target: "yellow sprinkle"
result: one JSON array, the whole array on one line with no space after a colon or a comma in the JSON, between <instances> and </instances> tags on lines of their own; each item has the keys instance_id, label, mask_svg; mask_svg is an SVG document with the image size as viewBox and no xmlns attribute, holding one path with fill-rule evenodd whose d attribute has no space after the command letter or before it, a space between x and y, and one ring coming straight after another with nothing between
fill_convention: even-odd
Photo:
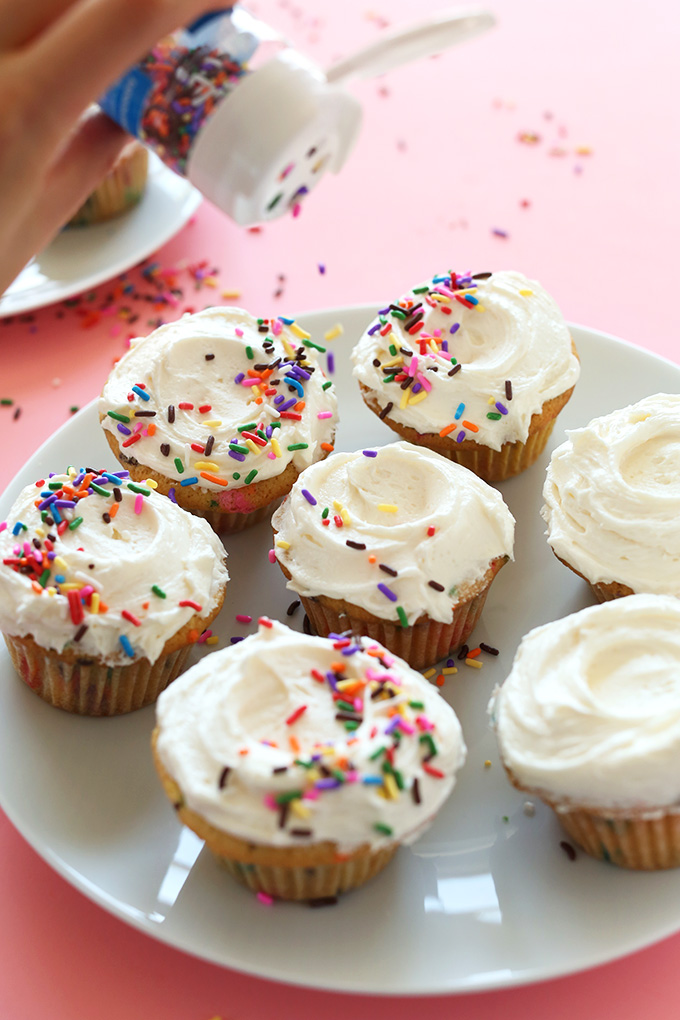
<instances>
[{"instance_id":1,"label":"yellow sprinkle","mask_svg":"<svg viewBox=\"0 0 680 1020\"><path fill-rule=\"evenodd\" d=\"M393 504L378 504L378 510L385 512L394 513L398 512L398 506Z\"/></svg>"},{"instance_id":2,"label":"yellow sprinkle","mask_svg":"<svg viewBox=\"0 0 680 1020\"><path fill-rule=\"evenodd\" d=\"M213 635L206 639L205 644L209 645L213 645L219 642L219 638L217 635Z\"/></svg>"},{"instance_id":3,"label":"yellow sprinkle","mask_svg":"<svg viewBox=\"0 0 680 1020\"><path fill-rule=\"evenodd\" d=\"M383 782L385 790L389 799L397 800L399 796L399 789L393 774L387 773L384 777Z\"/></svg>"},{"instance_id":4,"label":"yellow sprinkle","mask_svg":"<svg viewBox=\"0 0 680 1020\"><path fill-rule=\"evenodd\" d=\"M351 519L347 510L344 508L339 512L345 526L351 526Z\"/></svg>"},{"instance_id":5,"label":"yellow sprinkle","mask_svg":"<svg viewBox=\"0 0 680 1020\"><path fill-rule=\"evenodd\" d=\"M281 340L287 355L290 357L294 357L295 352L293 346L284 338L286 337L281 336Z\"/></svg>"},{"instance_id":6,"label":"yellow sprinkle","mask_svg":"<svg viewBox=\"0 0 680 1020\"><path fill-rule=\"evenodd\" d=\"M337 500L333 500L333 505L334 509L340 513L343 509L343 505Z\"/></svg>"},{"instance_id":7,"label":"yellow sprinkle","mask_svg":"<svg viewBox=\"0 0 680 1020\"><path fill-rule=\"evenodd\" d=\"M36 527L35 530L37 536L40 537L44 537L46 533L45 530L41 527Z\"/></svg>"},{"instance_id":8,"label":"yellow sprinkle","mask_svg":"<svg viewBox=\"0 0 680 1020\"><path fill-rule=\"evenodd\" d=\"M490 768L492 763L491 764L491 760L487 759L486 761L485 759L484 766L486 768Z\"/></svg>"},{"instance_id":9,"label":"yellow sprinkle","mask_svg":"<svg viewBox=\"0 0 680 1020\"><path fill-rule=\"evenodd\" d=\"M204 420L201 424L205 427L209 428L218 427L222 425L222 421L217 419L213 420Z\"/></svg>"},{"instance_id":10,"label":"yellow sprinkle","mask_svg":"<svg viewBox=\"0 0 680 1020\"><path fill-rule=\"evenodd\" d=\"M422 674L425 679L428 679L437 673L435 668L431 668L426 671Z\"/></svg>"},{"instance_id":11,"label":"yellow sprinkle","mask_svg":"<svg viewBox=\"0 0 680 1020\"><path fill-rule=\"evenodd\" d=\"M80 582L69 582L67 583L61 583L60 588L61 592L65 592L70 591L79 590L82 586Z\"/></svg>"},{"instance_id":12,"label":"yellow sprinkle","mask_svg":"<svg viewBox=\"0 0 680 1020\"><path fill-rule=\"evenodd\" d=\"M485 312L485 306L484 306L480 303L478 303L475 307L476 311L479 312Z\"/></svg>"},{"instance_id":13,"label":"yellow sprinkle","mask_svg":"<svg viewBox=\"0 0 680 1020\"><path fill-rule=\"evenodd\" d=\"M434 355L438 355L440 352L439 348L434 340L430 340L428 344L429 349Z\"/></svg>"},{"instance_id":14,"label":"yellow sprinkle","mask_svg":"<svg viewBox=\"0 0 680 1020\"><path fill-rule=\"evenodd\" d=\"M52 586L48 586L45 590L49 596L53 596L56 594L56 590L57 589Z\"/></svg>"},{"instance_id":15,"label":"yellow sprinkle","mask_svg":"<svg viewBox=\"0 0 680 1020\"><path fill-rule=\"evenodd\" d=\"M213 462L209 461L196 461L193 466L197 470L201 471L216 472L219 470L219 465Z\"/></svg>"},{"instance_id":16,"label":"yellow sprinkle","mask_svg":"<svg viewBox=\"0 0 680 1020\"><path fill-rule=\"evenodd\" d=\"M456 292L460 294L474 293L478 289L476 285L465 288L462 288Z\"/></svg>"},{"instance_id":17,"label":"yellow sprinkle","mask_svg":"<svg viewBox=\"0 0 680 1020\"><path fill-rule=\"evenodd\" d=\"M458 673L458 668L454 666L452 667L446 667L441 670L442 674L446 676L447 675L452 675Z\"/></svg>"},{"instance_id":18,"label":"yellow sprinkle","mask_svg":"<svg viewBox=\"0 0 680 1020\"><path fill-rule=\"evenodd\" d=\"M404 360L403 355L400 355L389 361L383 362L381 367L384 368L398 366L402 365Z\"/></svg>"},{"instance_id":19,"label":"yellow sprinkle","mask_svg":"<svg viewBox=\"0 0 680 1020\"><path fill-rule=\"evenodd\" d=\"M311 813L310 809L305 805L303 804L301 800L297 798L289 802L292 813L302 819L306 819L310 817Z\"/></svg>"},{"instance_id":20,"label":"yellow sprinkle","mask_svg":"<svg viewBox=\"0 0 680 1020\"><path fill-rule=\"evenodd\" d=\"M272 449L276 457L279 458L283 455L278 441L275 437L272 437L270 441Z\"/></svg>"},{"instance_id":21,"label":"yellow sprinkle","mask_svg":"<svg viewBox=\"0 0 680 1020\"><path fill-rule=\"evenodd\" d=\"M471 666L477 669L481 669L483 664L482 662L475 658L466 658L465 661L466 665Z\"/></svg>"},{"instance_id":22,"label":"yellow sprinkle","mask_svg":"<svg viewBox=\"0 0 680 1020\"><path fill-rule=\"evenodd\" d=\"M69 478L73 479L76 476L77 472L74 466L69 466L67 470L67 475L68 473Z\"/></svg>"},{"instance_id":23,"label":"yellow sprinkle","mask_svg":"<svg viewBox=\"0 0 680 1020\"><path fill-rule=\"evenodd\" d=\"M334 339L343 334L344 330L342 325L338 323L330 329L324 334L325 341L330 341Z\"/></svg>"},{"instance_id":24,"label":"yellow sprinkle","mask_svg":"<svg viewBox=\"0 0 680 1020\"><path fill-rule=\"evenodd\" d=\"M409 406L415 405L423 400L428 396L428 392L425 389L414 396L410 396L408 403ZM406 392L409 393L408 389Z\"/></svg>"},{"instance_id":25,"label":"yellow sprinkle","mask_svg":"<svg viewBox=\"0 0 680 1020\"><path fill-rule=\"evenodd\" d=\"M290 549L290 544L288 541L281 539L276 539L276 546L285 550Z\"/></svg>"},{"instance_id":26,"label":"yellow sprinkle","mask_svg":"<svg viewBox=\"0 0 680 1020\"><path fill-rule=\"evenodd\" d=\"M434 301L438 301L442 303L450 303L451 299L448 295L440 294L438 292L434 292L430 295Z\"/></svg>"},{"instance_id":27,"label":"yellow sprinkle","mask_svg":"<svg viewBox=\"0 0 680 1020\"><path fill-rule=\"evenodd\" d=\"M227 299L236 299L241 296L241 292L237 290L225 290L221 292L222 298Z\"/></svg>"},{"instance_id":28,"label":"yellow sprinkle","mask_svg":"<svg viewBox=\"0 0 680 1020\"><path fill-rule=\"evenodd\" d=\"M68 569L68 565L61 556L56 556L53 561L53 566L61 571L65 571Z\"/></svg>"},{"instance_id":29,"label":"yellow sprinkle","mask_svg":"<svg viewBox=\"0 0 680 1020\"><path fill-rule=\"evenodd\" d=\"M158 484L156 480L152 478L147 478L143 484L148 487L154 490L158 489Z\"/></svg>"},{"instance_id":30,"label":"yellow sprinkle","mask_svg":"<svg viewBox=\"0 0 680 1020\"><path fill-rule=\"evenodd\" d=\"M520 289L519 294L523 296L532 296L534 292L530 289Z\"/></svg>"},{"instance_id":31,"label":"yellow sprinkle","mask_svg":"<svg viewBox=\"0 0 680 1020\"><path fill-rule=\"evenodd\" d=\"M255 444L253 440L249 439L245 439L246 444L252 453L256 454L256 455L260 453L262 448L260 448Z\"/></svg>"},{"instance_id":32,"label":"yellow sprinkle","mask_svg":"<svg viewBox=\"0 0 680 1020\"><path fill-rule=\"evenodd\" d=\"M400 409L404 409L408 401L409 395L409 389L405 389L402 394L399 405Z\"/></svg>"},{"instance_id":33,"label":"yellow sprinkle","mask_svg":"<svg viewBox=\"0 0 680 1020\"><path fill-rule=\"evenodd\" d=\"M98 614L99 611L100 597L99 593L95 591L92 593L90 601L90 612L93 614Z\"/></svg>"},{"instance_id":34,"label":"yellow sprinkle","mask_svg":"<svg viewBox=\"0 0 680 1020\"><path fill-rule=\"evenodd\" d=\"M301 339L310 339L311 334L303 330L297 323L294 322L289 325L289 327L292 333L296 336Z\"/></svg>"},{"instance_id":35,"label":"yellow sprinkle","mask_svg":"<svg viewBox=\"0 0 680 1020\"><path fill-rule=\"evenodd\" d=\"M575 153L579 155L591 155L593 150L590 146L586 145L580 145L575 148Z\"/></svg>"}]
</instances>

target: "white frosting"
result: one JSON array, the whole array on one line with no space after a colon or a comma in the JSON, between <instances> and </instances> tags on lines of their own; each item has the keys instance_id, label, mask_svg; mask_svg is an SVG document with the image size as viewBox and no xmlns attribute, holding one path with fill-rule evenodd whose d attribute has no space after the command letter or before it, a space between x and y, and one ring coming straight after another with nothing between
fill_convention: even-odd
<instances>
[{"instance_id":1,"label":"white frosting","mask_svg":"<svg viewBox=\"0 0 680 1020\"><path fill-rule=\"evenodd\" d=\"M656 808L680 803L680 602L675 598L645 594L607 602L533 630L521 642L510 675L491 701L502 759L523 787L545 792L552 799L568 798L578 803L614 808Z\"/></svg>"},{"instance_id":2,"label":"white frosting","mask_svg":"<svg viewBox=\"0 0 680 1020\"><path fill-rule=\"evenodd\" d=\"M453 788L456 771L463 765L466 750L456 713L424 678L369 639L362 639L363 648L382 650L382 661L353 643L354 653L345 656L332 640L302 635L274 622L238 644L209 655L184 674L161 695L157 705L158 737L157 754L180 789L187 806L220 830L263 845L296 845L329 840L346 852L366 843L376 847L396 841L410 843L422 833ZM357 729L346 730L346 721L335 717L339 710L326 674L339 659L344 665L343 679L360 681L346 696L360 722ZM394 747L395 783L383 784L385 756L381 749ZM300 790L300 794L281 826L281 811L274 798ZM395 710L402 713L398 745L388 727L394 727ZM389 697L370 697L386 678ZM340 776L323 776L319 764ZM424 763L432 748L427 736L434 742L436 754ZM423 707L409 707L410 701L423 703ZM295 738L297 750L291 749L291 737ZM322 682L311 676L314 669Z\"/></svg>"},{"instance_id":3,"label":"white frosting","mask_svg":"<svg viewBox=\"0 0 680 1020\"><path fill-rule=\"evenodd\" d=\"M263 369L279 359L288 364L308 336L297 324L270 319L268 332L259 332L258 320L241 308L210 308L161 327L147 336L132 340L130 348L114 368L100 396L99 409L103 427L114 435L122 446L130 437L122 431L141 427L141 439L122 449L123 453L180 484L195 476L197 486L215 492L225 492L281 474L291 461L298 471L326 454L320 444L332 442L337 419L337 401L333 385L327 385L313 347L306 347L295 372L300 377L295 387L284 381L293 365L281 364L269 373ZM265 433L256 440L244 438L238 427L255 423ZM259 372L262 384L248 385L249 372ZM212 435L214 443L205 454L192 448L192 444L204 447ZM138 383L150 397L147 401L131 388ZM127 423L108 416L110 411L130 419ZM304 401L304 409L296 412L294 403ZM245 453L229 449L234 441ZM146 434L149 423L156 425L152 435ZM205 475L221 478L218 483ZM286 408L281 418L278 407ZM180 404L194 405L182 410Z\"/></svg>"},{"instance_id":4,"label":"white frosting","mask_svg":"<svg viewBox=\"0 0 680 1020\"><path fill-rule=\"evenodd\" d=\"M555 450L550 461L543 493L546 504L541 512L548 526L548 540L555 553L594 583L618 581L638 592L680 595L680 394L656 394L604 417L596 418L583 428L568 432L568 440Z\"/></svg>"},{"instance_id":5,"label":"white frosting","mask_svg":"<svg viewBox=\"0 0 680 1020\"><path fill-rule=\"evenodd\" d=\"M579 377L579 363L572 351L569 330L554 300L539 284L517 272L500 271L485 279L459 278L455 291L451 291L449 275L434 278L423 293L408 292L399 303L423 306L424 316L413 335L404 328L409 324L388 310L374 321L353 350L354 376L369 389L382 408L392 403L388 417L423 434L432 434L456 426L447 434L452 442L469 440L497 451L507 442L526 441L532 415L540 411L544 403L570 389ZM402 390L399 379L386 384L383 367L392 363L396 372L408 371L416 377L411 390ZM468 294L479 303L466 307L452 296ZM411 356L398 353L402 348L415 354L418 365L413 365ZM429 337L425 354L420 354L420 339ZM382 337L380 324L391 324L392 330ZM506 382L511 383L511 400L506 396ZM454 375L450 374L456 362L462 366ZM390 344L397 349L396 358L390 350Z\"/></svg>"},{"instance_id":6,"label":"white frosting","mask_svg":"<svg viewBox=\"0 0 680 1020\"><path fill-rule=\"evenodd\" d=\"M397 442L366 453L338 453L305 471L271 521L278 534L275 540L276 557L292 576L287 587L305 596L326 595L363 607L382 619L399 619L397 605L404 609L410 625L423 613L440 622L450 622L454 606L466 596L466 590L480 580L497 557L513 556L514 520L499 492L466 469L434 452L403 442ZM396 572L396 577L380 569L381 563ZM324 525L323 511L328 508L329 525ZM347 544L348 540L366 547L359 550ZM317 503L313 506L304 494L308 492ZM379 584L387 588L396 598L392 599ZM344 523L338 528L336 516Z\"/></svg>"},{"instance_id":7,"label":"white frosting","mask_svg":"<svg viewBox=\"0 0 680 1020\"><path fill-rule=\"evenodd\" d=\"M81 656L94 656L112 665L124 665L144 656L154 663L168 640L197 614L204 617L213 611L228 579L223 545L204 520L183 511L167 498L147 489L148 495L130 490L125 479L119 479L119 486L99 475L93 480L109 492L106 496L94 493L78 500L76 508L56 508L63 520L83 522L58 534L56 523L43 522L36 504L49 490L49 483L70 482L78 474L49 477L42 486L31 485L23 489L10 511L6 527L0 534L0 625L2 632L16 636L31 635L41 647L61 651L70 646ZM80 599L82 621L75 624L67 592L72 584L74 591L84 589ZM15 570L17 558L27 556L33 556L31 575ZM107 608L97 612L97 598L92 602L90 587ZM120 488L121 502L116 502L112 489ZM107 523L102 515L111 511L116 515ZM180 606L185 599L200 607ZM86 628L77 641L75 637L84 624ZM151 591L155 585L166 597ZM132 621L121 614L125 611L133 615Z\"/></svg>"}]
</instances>

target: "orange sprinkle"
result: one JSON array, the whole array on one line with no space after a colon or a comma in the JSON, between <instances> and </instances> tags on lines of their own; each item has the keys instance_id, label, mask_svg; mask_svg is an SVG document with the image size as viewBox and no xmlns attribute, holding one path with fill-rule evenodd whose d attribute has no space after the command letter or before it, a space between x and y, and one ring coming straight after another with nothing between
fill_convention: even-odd
<instances>
[{"instance_id":1,"label":"orange sprinkle","mask_svg":"<svg viewBox=\"0 0 680 1020\"><path fill-rule=\"evenodd\" d=\"M113 519L118 512L119 503L115 503L109 508L108 513L110 518Z\"/></svg>"},{"instance_id":2,"label":"orange sprinkle","mask_svg":"<svg viewBox=\"0 0 680 1020\"><path fill-rule=\"evenodd\" d=\"M108 612L108 608L109 608L107 604L101 601L100 601L98 610L99 614L105 613Z\"/></svg>"},{"instance_id":3,"label":"orange sprinkle","mask_svg":"<svg viewBox=\"0 0 680 1020\"><path fill-rule=\"evenodd\" d=\"M439 434L441 437L445 437L457 427L456 422L448 425L443 429L441 430Z\"/></svg>"},{"instance_id":4,"label":"orange sprinkle","mask_svg":"<svg viewBox=\"0 0 680 1020\"><path fill-rule=\"evenodd\" d=\"M155 423L150 423L147 428L147 436L151 436L155 435L157 427Z\"/></svg>"},{"instance_id":5,"label":"orange sprinkle","mask_svg":"<svg viewBox=\"0 0 680 1020\"><path fill-rule=\"evenodd\" d=\"M369 554L368 559L371 564L373 564L377 562L377 558L375 554Z\"/></svg>"},{"instance_id":6,"label":"orange sprinkle","mask_svg":"<svg viewBox=\"0 0 680 1020\"><path fill-rule=\"evenodd\" d=\"M263 402L263 400L261 396L260 396L256 398L254 402L257 404L262 404Z\"/></svg>"},{"instance_id":7,"label":"orange sprinkle","mask_svg":"<svg viewBox=\"0 0 680 1020\"><path fill-rule=\"evenodd\" d=\"M369 648L368 650L367 648L367 654L374 657L379 657L383 654L381 650L373 648Z\"/></svg>"},{"instance_id":8,"label":"orange sprinkle","mask_svg":"<svg viewBox=\"0 0 680 1020\"><path fill-rule=\"evenodd\" d=\"M40 584L39 585L37 581L33 580L31 583L32 588L36 594L41 594L43 593L43 589Z\"/></svg>"},{"instance_id":9,"label":"orange sprinkle","mask_svg":"<svg viewBox=\"0 0 680 1020\"><path fill-rule=\"evenodd\" d=\"M435 682L438 687L442 687L444 685L445 681L445 676L441 674L439 674L436 678Z\"/></svg>"},{"instance_id":10,"label":"orange sprinkle","mask_svg":"<svg viewBox=\"0 0 680 1020\"><path fill-rule=\"evenodd\" d=\"M479 430L478 426L464 419L461 423L463 427L474 433L478 432Z\"/></svg>"},{"instance_id":11,"label":"orange sprinkle","mask_svg":"<svg viewBox=\"0 0 680 1020\"><path fill-rule=\"evenodd\" d=\"M238 751L239 755L244 756L248 754L249 753L249 749L247 748L243 748Z\"/></svg>"},{"instance_id":12,"label":"orange sprinkle","mask_svg":"<svg viewBox=\"0 0 680 1020\"><path fill-rule=\"evenodd\" d=\"M298 753L300 750L300 745L298 739L293 734L289 734L289 742L291 750L295 753Z\"/></svg>"},{"instance_id":13,"label":"orange sprinkle","mask_svg":"<svg viewBox=\"0 0 680 1020\"><path fill-rule=\"evenodd\" d=\"M320 445L322 449L328 452L332 452L334 451L334 447L332 444L328 443L321 443Z\"/></svg>"},{"instance_id":14,"label":"orange sprinkle","mask_svg":"<svg viewBox=\"0 0 680 1020\"><path fill-rule=\"evenodd\" d=\"M149 602L147 601L142 604L142 608L146 610L149 608Z\"/></svg>"},{"instance_id":15,"label":"orange sprinkle","mask_svg":"<svg viewBox=\"0 0 680 1020\"><path fill-rule=\"evenodd\" d=\"M303 400L298 400L294 406L294 410L297 412L300 412L304 410L305 406L305 401Z\"/></svg>"},{"instance_id":16,"label":"orange sprinkle","mask_svg":"<svg viewBox=\"0 0 680 1020\"><path fill-rule=\"evenodd\" d=\"M345 663L341 661L335 661L330 663L330 669L334 672L341 673L345 671Z\"/></svg>"},{"instance_id":17,"label":"orange sprinkle","mask_svg":"<svg viewBox=\"0 0 680 1020\"><path fill-rule=\"evenodd\" d=\"M205 479L219 485L224 486L228 485L228 479L220 477L208 472L203 471L200 472L200 476Z\"/></svg>"},{"instance_id":18,"label":"orange sprinkle","mask_svg":"<svg viewBox=\"0 0 680 1020\"><path fill-rule=\"evenodd\" d=\"M197 642L199 637L199 632L195 629L189 630L188 638L191 643Z\"/></svg>"},{"instance_id":19,"label":"orange sprinkle","mask_svg":"<svg viewBox=\"0 0 680 1020\"><path fill-rule=\"evenodd\" d=\"M476 648L468 651L466 657L469 658L474 658L481 654L481 649L482 648L478 647Z\"/></svg>"}]
</instances>

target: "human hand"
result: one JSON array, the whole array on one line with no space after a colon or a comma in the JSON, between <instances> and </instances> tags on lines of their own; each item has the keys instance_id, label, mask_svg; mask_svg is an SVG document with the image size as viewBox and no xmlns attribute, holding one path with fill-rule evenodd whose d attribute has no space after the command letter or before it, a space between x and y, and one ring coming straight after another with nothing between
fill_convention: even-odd
<instances>
[{"instance_id":1,"label":"human hand","mask_svg":"<svg viewBox=\"0 0 680 1020\"><path fill-rule=\"evenodd\" d=\"M22 0L0 0L0 94L3 100L0 115L0 294L4 291L30 258L50 241L112 167L129 136L103 114L84 111L122 73L168 32L190 21L211 6L208 0Z\"/></svg>"}]
</instances>

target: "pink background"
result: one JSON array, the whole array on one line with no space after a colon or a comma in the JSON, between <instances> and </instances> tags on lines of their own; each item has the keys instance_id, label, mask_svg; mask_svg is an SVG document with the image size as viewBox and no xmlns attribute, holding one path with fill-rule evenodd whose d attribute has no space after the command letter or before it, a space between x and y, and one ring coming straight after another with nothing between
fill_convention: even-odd
<instances>
[{"instance_id":1,"label":"pink background","mask_svg":"<svg viewBox=\"0 0 680 1020\"><path fill-rule=\"evenodd\" d=\"M674 277L680 222L677 112L680 11L671 3L634 4L628 0L492 0L498 24L495 30L442 56L354 87L366 110L362 136L343 174L326 178L296 219L284 218L255 233L242 231L205 203L194 221L153 257L164 270L174 270L184 296L171 314L144 301L115 297L109 315L101 312L112 284L104 284L75 308L49 307L0 325L0 397L14 399L14 407L0 407L0 489L71 412L95 397L129 333L146 332L152 319L225 301L222 291L240 291L239 304L262 316L391 299L409 286L441 269L520 269L552 291L568 320L609 332L678 361ZM423 1007L434 1020L459 1012L471 1020L532 1015L593 1020L605 1010L627 1020L663 1010L680 998L677 958L680 936L588 973L523 989L414 1002L347 997L276 985L203 963L147 938L92 904L51 871L0 814L2 924L0 928L0 1014L19 1020L47 1014L54 1020L162 1017L166 1020L248 1020L313 1016L367 1018L384 1008L397 1020ZM409 0L371 5L355 0L336 5L261 0L251 7L323 65L377 38L386 25L415 19L437 6ZM205 260L217 286L199 285L194 267ZM136 270L129 276L145 293L153 292ZM126 306L140 317L130 329Z\"/></svg>"}]
</instances>

